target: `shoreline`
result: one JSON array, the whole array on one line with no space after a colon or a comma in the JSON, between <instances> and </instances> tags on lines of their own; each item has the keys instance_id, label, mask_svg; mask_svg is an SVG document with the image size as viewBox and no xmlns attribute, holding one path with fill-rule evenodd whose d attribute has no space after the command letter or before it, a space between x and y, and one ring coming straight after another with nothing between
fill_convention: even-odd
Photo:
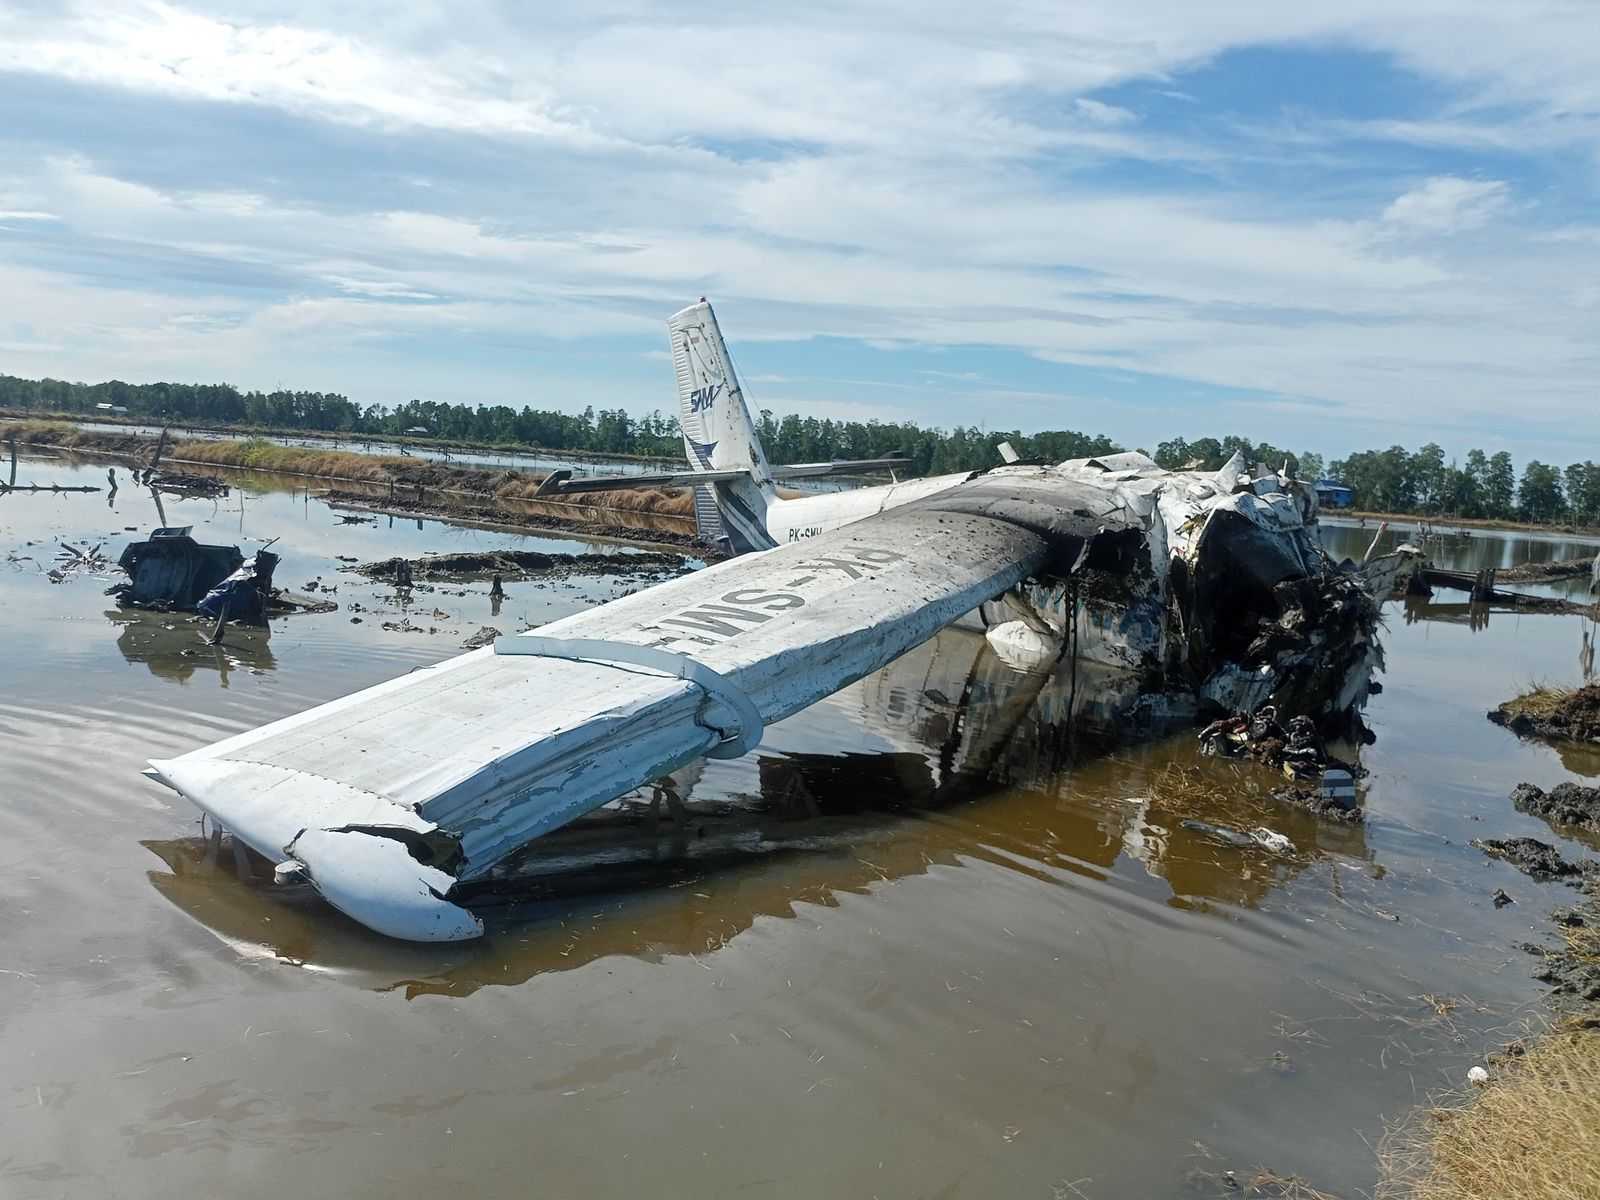
<instances>
[{"instance_id":1,"label":"shoreline","mask_svg":"<svg viewBox=\"0 0 1600 1200\"><path fill-rule=\"evenodd\" d=\"M686 491L649 488L602 493L611 503L581 503L566 499L531 498L544 474L490 467L449 466L426 459L400 458L237 441L169 442L161 463L185 467L204 467L323 482L334 502L369 512L488 525L512 531L566 537L584 537L666 549L703 558L709 553L693 530L692 498ZM136 434L107 434L55 423L0 423L0 444L15 433L17 446L58 454L73 453L131 463L148 462L158 439Z\"/></svg>"},{"instance_id":2,"label":"shoreline","mask_svg":"<svg viewBox=\"0 0 1600 1200\"><path fill-rule=\"evenodd\" d=\"M1396 513L1349 509L1322 509L1318 514L1319 521L1350 524L1354 527L1375 527L1375 522L1386 521L1391 525L1428 526L1445 533L1464 530L1498 531L1527 534L1531 533L1573 537L1577 539L1600 541L1600 526L1524 522L1491 518L1475 518L1409 513Z\"/></svg>"}]
</instances>

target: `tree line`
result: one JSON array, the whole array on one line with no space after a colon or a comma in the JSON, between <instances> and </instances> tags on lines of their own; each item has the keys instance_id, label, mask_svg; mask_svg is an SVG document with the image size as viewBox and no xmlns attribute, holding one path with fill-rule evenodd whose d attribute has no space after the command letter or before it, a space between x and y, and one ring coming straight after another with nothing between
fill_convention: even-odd
<instances>
[{"instance_id":1,"label":"tree line","mask_svg":"<svg viewBox=\"0 0 1600 1200\"><path fill-rule=\"evenodd\" d=\"M569 452L678 459L682 453L677 417L657 410L638 418L623 410L586 409L580 414L505 405L472 405L415 400L391 409L374 404L362 406L337 393L298 391L243 391L228 384L83 384L0 375L0 408L92 414L101 403L126 408L129 419L400 438L415 427L450 441L528 446ZM1161 441L1152 455L1161 466L1218 469L1235 451L1309 481L1324 474L1352 489L1354 508L1423 515L1600 523L1600 464L1586 460L1562 467L1530 460L1518 476L1509 452L1472 449L1459 464L1433 442L1412 453L1401 446L1358 452L1331 462L1313 451L1296 452L1234 435ZM1000 463L997 444L1008 440L1023 459L1053 461L1116 452L1121 447L1106 437L1067 430L1028 433L961 427L948 431L911 422L841 421L775 415L763 409L756 423L771 462L782 463L869 458L894 453L907 455L916 471L933 474L986 468Z\"/></svg>"},{"instance_id":2,"label":"tree line","mask_svg":"<svg viewBox=\"0 0 1600 1200\"><path fill-rule=\"evenodd\" d=\"M1600 523L1600 464L1587 460L1560 467L1530 459L1518 477L1511 455L1503 450L1490 455L1479 449L1470 450L1463 461L1447 460L1444 449L1434 442L1413 453L1401 446L1357 452L1327 464L1326 476L1352 490L1352 507L1372 511L1467 518L1514 519L1544 523L1563 521L1587 524ZM1187 442L1181 439L1160 443L1154 458L1165 467L1180 467L1192 462L1206 469L1217 469L1237 449L1248 459L1282 469L1285 464L1299 479L1314 480L1324 473L1324 457L1310 452L1296 454L1238 437Z\"/></svg>"},{"instance_id":3,"label":"tree line","mask_svg":"<svg viewBox=\"0 0 1600 1200\"><path fill-rule=\"evenodd\" d=\"M126 408L128 420L403 438L410 429L426 429L429 436L456 442L527 446L571 452L681 459L682 445L677 417L654 411L638 418L623 410L586 409L580 414L505 405L469 405L413 400L392 409L373 404L362 407L340 394L302 391L242 391L230 385L101 383L83 384L0 375L0 407L70 414L92 414L101 403ZM1118 450L1110 439L1071 431L1034 433L984 431L974 427L946 431L913 423L844 422L788 415L780 419L763 409L756 425L771 461L783 463L876 457L894 452L907 455L920 473L940 473L983 468L1000 462L995 444L1009 439L1022 457L1056 461Z\"/></svg>"}]
</instances>

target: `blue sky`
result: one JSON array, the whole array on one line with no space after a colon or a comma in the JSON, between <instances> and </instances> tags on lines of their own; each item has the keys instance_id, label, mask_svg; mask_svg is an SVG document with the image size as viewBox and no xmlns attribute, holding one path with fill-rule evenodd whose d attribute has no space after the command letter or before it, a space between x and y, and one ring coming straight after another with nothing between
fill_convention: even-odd
<instances>
[{"instance_id":1,"label":"blue sky","mask_svg":"<svg viewBox=\"0 0 1600 1200\"><path fill-rule=\"evenodd\" d=\"M671 408L664 318L704 293L714 300L755 404L783 413L1104 432L1130 445L1232 432L1332 454L1393 443L1510 449L1519 461L1600 458L1591 426L1600 353L1600 4L1345 0L1340 5L883 1L695 8L617 1L581 6L407 3L9 3L0 20L0 373L75 379L180 380L340 391L366 404L419 398L564 408Z\"/></svg>"}]
</instances>

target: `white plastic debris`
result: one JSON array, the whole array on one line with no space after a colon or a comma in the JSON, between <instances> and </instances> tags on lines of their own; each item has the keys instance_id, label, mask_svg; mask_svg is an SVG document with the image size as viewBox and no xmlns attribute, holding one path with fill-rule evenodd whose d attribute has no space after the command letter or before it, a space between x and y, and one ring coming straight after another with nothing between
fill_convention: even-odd
<instances>
[{"instance_id":1,"label":"white plastic debris","mask_svg":"<svg viewBox=\"0 0 1600 1200\"><path fill-rule=\"evenodd\" d=\"M1479 1086L1484 1086L1489 1082L1490 1078L1489 1074L1485 1068L1481 1066L1474 1066L1467 1072L1467 1079L1469 1083Z\"/></svg>"},{"instance_id":2,"label":"white plastic debris","mask_svg":"<svg viewBox=\"0 0 1600 1200\"><path fill-rule=\"evenodd\" d=\"M1295 848L1292 842L1284 835L1265 827L1257 827L1249 831L1252 838L1263 847L1275 853L1286 855L1295 854Z\"/></svg>"}]
</instances>

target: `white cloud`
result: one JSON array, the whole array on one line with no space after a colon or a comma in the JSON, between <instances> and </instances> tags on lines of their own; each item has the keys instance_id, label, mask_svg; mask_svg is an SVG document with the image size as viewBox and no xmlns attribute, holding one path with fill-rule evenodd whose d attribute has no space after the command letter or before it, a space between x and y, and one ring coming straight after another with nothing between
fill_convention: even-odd
<instances>
[{"instance_id":1,"label":"white cloud","mask_svg":"<svg viewBox=\"0 0 1600 1200\"><path fill-rule=\"evenodd\" d=\"M1507 185L1499 180L1474 180L1451 176L1436 176L1397 197L1383 212L1383 221L1419 233L1451 234L1483 225L1507 207L1509 196Z\"/></svg>"},{"instance_id":2,"label":"white cloud","mask_svg":"<svg viewBox=\"0 0 1600 1200\"><path fill-rule=\"evenodd\" d=\"M1127 123L1136 119L1133 112L1125 108L1104 103L1091 98L1079 97L1075 102L1078 111L1091 120L1105 125L1117 125Z\"/></svg>"},{"instance_id":3,"label":"white cloud","mask_svg":"<svg viewBox=\"0 0 1600 1200\"><path fill-rule=\"evenodd\" d=\"M442 65L421 54L388 50L357 37L313 26L231 20L160 2L140 4L77 4L54 23L25 8L0 13L0 70L44 75L95 86L111 86L187 99L265 105L351 123L381 123L595 141L585 128L553 111L546 97L514 75Z\"/></svg>"}]
</instances>

